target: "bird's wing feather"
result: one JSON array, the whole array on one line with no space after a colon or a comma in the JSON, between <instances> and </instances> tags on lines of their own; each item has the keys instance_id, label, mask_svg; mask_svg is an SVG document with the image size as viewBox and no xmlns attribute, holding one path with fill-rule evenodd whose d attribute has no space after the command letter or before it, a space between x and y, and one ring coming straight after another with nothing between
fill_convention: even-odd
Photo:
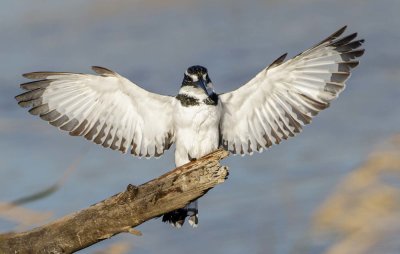
<instances>
[{"instance_id":1,"label":"bird's wing feather","mask_svg":"<svg viewBox=\"0 0 400 254\"><path fill-rule=\"evenodd\" d=\"M220 95L223 111L220 127L221 131L221 142L223 147L235 154L250 154L254 151L260 151L271 146L273 143L278 144L283 140L293 136L301 131L303 126L311 122L312 118L322 110L328 107L331 101L335 99L345 87L345 81L349 78L351 69L358 65L358 58L364 53L364 49L359 48L364 41L356 39L356 33L340 38L346 27L345 26L318 44L289 60L284 62L285 54L276 60L247 83L234 91Z\"/></svg>"},{"instance_id":2,"label":"bird's wing feather","mask_svg":"<svg viewBox=\"0 0 400 254\"><path fill-rule=\"evenodd\" d=\"M98 75L58 72L36 72L24 74L23 76L37 81L22 84L21 88L28 91L15 97L22 107L30 107L29 113L41 116L39 117L62 130L68 131L72 135L81 136L105 147L109 147L114 150L119 150L125 153L130 151L134 155L142 157L157 157L170 147L174 140L174 132L172 118L173 105L175 101L173 97L160 95L148 92L116 73L103 67L92 67Z\"/></svg>"}]
</instances>

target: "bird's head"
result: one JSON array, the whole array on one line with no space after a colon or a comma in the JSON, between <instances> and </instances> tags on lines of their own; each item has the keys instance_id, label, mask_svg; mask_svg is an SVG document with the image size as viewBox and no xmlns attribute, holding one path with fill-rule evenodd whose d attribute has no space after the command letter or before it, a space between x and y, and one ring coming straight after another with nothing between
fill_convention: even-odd
<instances>
[{"instance_id":1,"label":"bird's head","mask_svg":"<svg viewBox=\"0 0 400 254\"><path fill-rule=\"evenodd\" d=\"M194 87L192 88L198 89L203 92L209 96L211 96L216 93L214 92L213 85L210 79L206 68L202 66L196 65L188 68L185 73L184 78L182 82L182 87L187 86Z\"/></svg>"}]
</instances>

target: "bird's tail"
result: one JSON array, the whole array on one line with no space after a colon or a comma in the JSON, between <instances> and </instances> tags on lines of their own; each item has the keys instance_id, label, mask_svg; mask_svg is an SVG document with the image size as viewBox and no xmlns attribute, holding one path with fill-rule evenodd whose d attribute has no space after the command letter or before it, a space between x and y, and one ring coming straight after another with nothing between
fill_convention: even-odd
<instances>
[{"instance_id":1,"label":"bird's tail","mask_svg":"<svg viewBox=\"0 0 400 254\"><path fill-rule=\"evenodd\" d=\"M190 217L188 219L189 224L194 228L198 226L198 202L199 201L195 200L184 207L170 212L163 215L162 220L162 221L170 224L174 226L175 227L180 228L184 224L186 217Z\"/></svg>"}]
</instances>

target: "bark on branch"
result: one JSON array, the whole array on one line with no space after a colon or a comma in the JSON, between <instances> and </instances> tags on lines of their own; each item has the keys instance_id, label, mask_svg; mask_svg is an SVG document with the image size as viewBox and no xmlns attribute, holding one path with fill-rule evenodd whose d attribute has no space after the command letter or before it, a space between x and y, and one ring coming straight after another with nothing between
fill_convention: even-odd
<instances>
[{"instance_id":1,"label":"bark on branch","mask_svg":"<svg viewBox=\"0 0 400 254\"><path fill-rule=\"evenodd\" d=\"M139 186L128 185L126 190L87 208L64 217L45 225L26 232L18 233L9 233L0 235L0 253L70 253L80 250L112 236L124 232L130 232L132 228L139 225L148 220L184 206L191 201L198 198L218 184L224 182L228 174L227 168L219 164L219 160L228 156L228 151L218 150L197 160L177 168L157 178Z\"/></svg>"}]
</instances>

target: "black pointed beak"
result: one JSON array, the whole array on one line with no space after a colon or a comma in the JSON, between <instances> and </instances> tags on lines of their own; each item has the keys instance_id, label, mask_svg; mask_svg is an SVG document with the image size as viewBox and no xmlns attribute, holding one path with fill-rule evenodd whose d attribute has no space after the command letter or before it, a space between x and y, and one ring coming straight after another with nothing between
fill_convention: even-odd
<instances>
[{"instance_id":1,"label":"black pointed beak","mask_svg":"<svg viewBox=\"0 0 400 254\"><path fill-rule=\"evenodd\" d=\"M198 87L202 88L208 96L209 96L213 94L213 90L207 87L207 86L206 82L202 79L200 79L197 83Z\"/></svg>"}]
</instances>

